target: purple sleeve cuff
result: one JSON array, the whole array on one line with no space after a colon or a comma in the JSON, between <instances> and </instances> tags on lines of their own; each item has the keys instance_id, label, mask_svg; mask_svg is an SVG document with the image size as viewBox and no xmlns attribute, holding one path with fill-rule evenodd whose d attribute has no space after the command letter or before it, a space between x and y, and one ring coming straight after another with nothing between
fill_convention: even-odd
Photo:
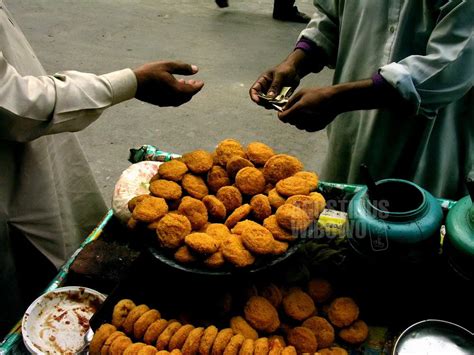
<instances>
[{"instance_id":1,"label":"purple sleeve cuff","mask_svg":"<svg viewBox=\"0 0 474 355\"><path fill-rule=\"evenodd\" d=\"M371 78L375 89L379 89L386 88L387 86L391 86L388 83L379 72L378 70L377 72L372 75L372 78Z\"/></svg>"},{"instance_id":2,"label":"purple sleeve cuff","mask_svg":"<svg viewBox=\"0 0 474 355\"><path fill-rule=\"evenodd\" d=\"M307 53L309 55L314 55L318 54L318 46L313 42L303 37L296 43L295 50L298 49L300 49Z\"/></svg>"}]
</instances>

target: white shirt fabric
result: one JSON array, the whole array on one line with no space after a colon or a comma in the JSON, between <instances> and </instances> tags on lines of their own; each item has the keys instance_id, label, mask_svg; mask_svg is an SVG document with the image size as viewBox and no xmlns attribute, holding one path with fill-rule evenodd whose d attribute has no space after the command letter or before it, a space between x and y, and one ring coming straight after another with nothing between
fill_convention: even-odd
<instances>
[{"instance_id":1,"label":"white shirt fabric","mask_svg":"<svg viewBox=\"0 0 474 355\"><path fill-rule=\"evenodd\" d=\"M384 1L368 0L314 0L316 11L307 27L300 36L312 41L323 49L329 58L329 66L335 68L334 83L347 82L370 78L377 70L413 107L413 115L402 114L387 110L354 111L339 115L328 127L329 148L322 176L325 180L360 184L359 168L361 163L366 163L377 179L396 177L411 180L426 188L436 196L456 199L468 193L462 180L473 167L474 157L474 41L474 0L388 0Z\"/></svg>"},{"instance_id":2,"label":"white shirt fabric","mask_svg":"<svg viewBox=\"0 0 474 355\"><path fill-rule=\"evenodd\" d=\"M12 229L19 231L53 263L58 267L65 261L104 216L107 209L77 138L73 132L85 128L97 119L104 109L112 105L134 97L137 85L133 70L127 69L99 76L92 74L70 71L47 76L31 47L11 15L0 0L0 285L2 304L2 315L16 305L3 302L6 298L15 303L15 266L10 252Z\"/></svg>"}]
</instances>

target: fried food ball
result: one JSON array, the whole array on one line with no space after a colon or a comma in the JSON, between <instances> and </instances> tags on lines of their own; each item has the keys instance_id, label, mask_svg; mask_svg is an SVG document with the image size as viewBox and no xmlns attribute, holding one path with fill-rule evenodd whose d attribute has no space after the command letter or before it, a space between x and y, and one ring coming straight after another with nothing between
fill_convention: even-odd
<instances>
[{"instance_id":1,"label":"fried food ball","mask_svg":"<svg viewBox=\"0 0 474 355\"><path fill-rule=\"evenodd\" d=\"M318 355L348 355L348 353L345 349L338 347L328 347L330 348L326 348L318 350Z\"/></svg>"},{"instance_id":2,"label":"fried food ball","mask_svg":"<svg viewBox=\"0 0 474 355\"><path fill-rule=\"evenodd\" d=\"M314 303L311 297L307 293L302 290L298 288L293 288L295 289L291 289L289 293L285 295L282 302L284 311L287 315L293 319L300 321L304 320L316 313L316 308Z\"/></svg>"},{"instance_id":3,"label":"fried food ball","mask_svg":"<svg viewBox=\"0 0 474 355\"><path fill-rule=\"evenodd\" d=\"M143 314L144 315L140 316L133 326L133 334L136 340L137 339L142 339L143 336L145 332L152 323L158 319L162 317L159 311L155 309L151 309Z\"/></svg>"},{"instance_id":4,"label":"fried food ball","mask_svg":"<svg viewBox=\"0 0 474 355\"><path fill-rule=\"evenodd\" d=\"M241 334L243 335L245 339L251 339L255 340L258 338L258 334L256 330L250 326L246 320L242 317L241 316L237 316L230 319L230 326L231 328L234 332L234 334Z\"/></svg>"},{"instance_id":5,"label":"fried food ball","mask_svg":"<svg viewBox=\"0 0 474 355\"><path fill-rule=\"evenodd\" d=\"M192 173L198 174L202 174L208 172L212 168L213 164L213 156L208 152L204 150L196 150L191 152L187 153L182 156L183 161Z\"/></svg>"},{"instance_id":6,"label":"fried food ball","mask_svg":"<svg viewBox=\"0 0 474 355\"><path fill-rule=\"evenodd\" d=\"M259 227L254 227L245 229L241 235L244 246L252 253L265 255L266 254L271 254L273 251L273 243L274 239L272 234L269 230L264 227L259 225Z\"/></svg>"},{"instance_id":7,"label":"fried food ball","mask_svg":"<svg viewBox=\"0 0 474 355\"><path fill-rule=\"evenodd\" d=\"M268 355L280 355L284 347L283 345L278 338L272 337L270 337L269 340L269 350Z\"/></svg>"},{"instance_id":8,"label":"fried food ball","mask_svg":"<svg viewBox=\"0 0 474 355\"><path fill-rule=\"evenodd\" d=\"M264 166L264 175L267 182L274 184L281 180L291 176L298 172L303 170L303 164L296 158L292 156L284 154L275 155L268 159Z\"/></svg>"},{"instance_id":9,"label":"fried food ball","mask_svg":"<svg viewBox=\"0 0 474 355\"><path fill-rule=\"evenodd\" d=\"M193 230L198 230L202 228L208 221L208 214L207 209L204 203L198 199L187 196L183 198L181 203L178 208L178 212L187 217L191 224Z\"/></svg>"},{"instance_id":10,"label":"fried food ball","mask_svg":"<svg viewBox=\"0 0 474 355\"><path fill-rule=\"evenodd\" d=\"M95 332L93 338L90 343L89 348L89 352L91 355L95 355L100 354L100 351L105 342L110 335L116 331L116 327L113 325L109 324L105 323L107 324L102 324Z\"/></svg>"},{"instance_id":11,"label":"fried food ball","mask_svg":"<svg viewBox=\"0 0 474 355\"><path fill-rule=\"evenodd\" d=\"M340 297L333 300L330 305L328 312L328 317L331 323L337 327L341 328L346 327L353 323L357 319L359 315L359 308L352 298L346 297Z\"/></svg>"},{"instance_id":12,"label":"fried food ball","mask_svg":"<svg viewBox=\"0 0 474 355\"><path fill-rule=\"evenodd\" d=\"M275 308L268 300L263 297L259 296L252 296L247 302L244 309L245 318L251 326L257 330L262 331L266 331L274 325L276 318L278 321L278 314Z\"/></svg>"},{"instance_id":13,"label":"fried food ball","mask_svg":"<svg viewBox=\"0 0 474 355\"><path fill-rule=\"evenodd\" d=\"M307 287L308 293L313 300L317 303L323 303L327 301L332 295L333 291L332 285L327 280L319 278L312 278L308 283Z\"/></svg>"},{"instance_id":14,"label":"fried food ball","mask_svg":"<svg viewBox=\"0 0 474 355\"><path fill-rule=\"evenodd\" d=\"M252 209L251 208L249 204L244 204L233 211L226 220L225 224L228 228L232 228L240 221L246 218L250 213Z\"/></svg>"},{"instance_id":15,"label":"fried food ball","mask_svg":"<svg viewBox=\"0 0 474 355\"><path fill-rule=\"evenodd\" d=\"M228 176L232 179L234 179L238 172L242 169L246 167L254 167L254 164L248 160L239 156L234 156L228 161L226 165L226 169Z\"/></svg>"},{"instance_id":16,"label":"fried food ball","mask_svg":"<svg viewBox=\"0 0 474 355\"><path fill-rule=\"evenodd\" d=\"M270 205L275 209L277 209L283 205L285 204L286 200L285 198L278 194L278 193L275 187L268 192L268 197Z\"/></svg>"},{"instance_id":17,"label":"fried food ball","mask_svg":"<svg viewBox=\"0 0 474 355\"><path fill-rule=\"evenodd\" d=\"M318 343L318 347L323 348L329 347L333 343L335 339L335 334L333 326L324 318L316 316L312 316L303 322L302 326L307 328L311 330L315 336Z\"/></svg>"},{"instance_id":18,"label":"fried food ball","mask_svg":"<svg viewBox=\"0 0 474 355\"><path fill-rule=\"evenodd\" d=\"M129 230L133 230L136 229L139 223L137 220L132 217L130 217L127 222L127 227Z\"/></svg>"},{"instance_id":19,"label":"fried food ball","mask_svg":"<svg viewBox=\"0 0 474 355\"><path fill-rule=\"evenodd\" d=\"M237 140L231 139L225 139L218 144L215 151L217 160L220 165L226 166L228 162L232 157L237 156L241 157L246 158L246 155L244 149L241 144Z\"/></svg>"},{"instance_id":20,"label":"fried food ball","mask_svg":"<svg viewBox=\"0 0 474 355\"><path fill-rule=\"evenodd\" d=\"M182 347L182 353L185 355L194 355L198 353L201 339L204 333L204 329L203 327L199 327L194 329L193 329L189 334L183 346Z\"/></svg>"},{"instance_id":21,"label":"fried food ball","mask_svg":"<svg viewBox=\"0 0 474 355\"><path fill-rule=\"evenodd\" d=\"M310 225L312 220L308 216L305 211L299 208L289 204L285 204L278 208L275 214L278 225L285 229L289 231L303 231L307 229Z\"/></svg>"},{"instance_id":22,"label":"fried food ball","mask_svg":"<svg viewBox=\"0 0 474 355\"><path fill-rule=\"evenodd\" d=\"M206 229L206 233L212 236L216 239L221 242L221 244L229 237L231 236L231 233L229 229L224 224L218 223L213 223L208 225Z\"/></svg>"},{"instance_id":23,"label":"fried food ball","mask_svg":"<svg viewBox=\"0 0 474 355\"><path fill-rule=\"evenodd\" d=\"M269 338L269 342L271 343L277 341L279 342L283 349L286 345L286 343L284 337L280 335L271 335Z\"/></svg>"},{"instance_id":24,"label":"fried food ball","mask_svg":"<svg viewBox=\"0 0 474 355\"><path fill-rule=\"evenodd\" d=\"M151 196L144 199L137 204L132 213L132 217L137 220L147 223L151 222L163 217L168 211L168 206L163 198L160 198Z\"/></svg>"},{"instance_id":25,"label":"fried food ball","mask_svg":"<svg viewBox=\"0 0 474 355\"><path fill-rule=\"evenodd\" d=\"M297 355L297 352L295 347L293 346L287 346L281 351L281 355Z\"/></svg>"},{"instance_id":26,"label":"fried food ball","mask_svg":"<svg viewBox=\"0 0 474 355\"><path fill-rule=\"evenodd\" d=\"M133 211L137 204L147 198L151 197L151 195L147 194L144 194L136 196L129 200L128 204L128 208L130 212L134 212Z\"/></svg>"},{"instance_id":27,"label":"fried food ball","mask_svg":"<svg viewBox=\"0 0 474 355\"><path fill-rule=\"evenodd\" d=\"M137 355L155 355L158 353L157 349L153 346L150 345L146 345L138 351Z\"/></svg>"},{"instance_id":28,"label":"fried food ball","mask_svg":"<svg viewBox=\"0 0 474 355\"><path fill-rule=\"evenodd\" d=\"M130 312L132 310L136 307L135 303L132 300L128 299L122 299L115 305L113 310L112 317L112 323L115 327L120 328Z\"/></svg>"},{"instance_id":29,"label":"fried food ball","mask_svg":"<svg viewBox=\"0 0 474 355\"><path fill-rule=\"evenodd\" d=\"M288 332L287 339L289 344L295 347L298 353L315 353L318 347L318 344L315 336L312 331L307 328L303 327L295 327Z\"/></svg>"},{"instance_id":30,"label":"fried food ball","mask_svg":"<svg viewBox=\"0 0 474 355\"><path fill-rule=\"evenodd\" d=\"M141 342L137 342L130 345L126 348L123 354L124 355L137 355L140 350L144 347L146 346L146 344Z\"/></svg>"},{"instance_id":31,"label":"fried food ball","mask_svg":"<svg viewBox=\"0 0 474 355\"><path fill-rule=\"evenodd\" d=\"M278 223L275 215L270 216L264 220L263 225L266 228L270 231L275 239L281 241L293 241L297 238L293 234L280 227Z\"/></svg>"},{"instance_id":32,"label":"fried food ball","mask_svg":"<svg viewBox=\"0 0 474 355\"><path fill-rule=\"evenodd\" d=\"M188 168L184 162L180 161L174 159L167 162L162 163L159 167L158 172L160 178L168 180L177 182L182 180L183 176L188 172Z\"/></svg>"},{"instance_id":33,"label":"fried food ball","mask_svg":"<svg viewBox=\"0 0 474 355\"><path fill-rule=\"evenodd\" d=\"M170 353L169 351L165 350L161 350L159 351L158 352L157 350L156 355L169 355Z\"/></svg>"},{"instance_id":34,"label":"fried food ball","mask_svg":"<svg viewBox=\"0 0 474 355\"><path fill-rule=\"evenodd\" d=\"M236 235L231 235L222 245L221 251L225 259L231 263L235 266L241 268L248 266L254 263L255 259L251 253L245 248L240 238Z\"/></svg>"},{"instance_id":35,"label":"fried food ball","mask_svg":"<svg viewBox=\"0 0 474 355\"><path fill-rule=\"evenodd\" d=\"M215 193L222 187L231 185L230 179L228 175L226 170L223 167L219 166L213 166L207 175L207 183L208 185L210 190L214 193Z\"/></svg>"},{"instance_id":36,"label":"fried food ball","mask_svg":"<svg viewBox=\"0 0 474 355\"><path fill-rule=\"evenodd\" d=\"M265 178L262 172L257 169L253 167L246 167L239 170L235 178L235 182L236 186L243 194L250 195L254 195L262 193L264 190L266 185Z\"/></svg>"},{"instance_id":37,"label":"fried food ball","mask_svg":"<svg viewBox=\"0 0 474 355\"><path fill-rule=\"evenodd\" d=\"M254 196L253 196L250 201L250 205L252 210L252 214L255 219L259 221L262 221L268 217L272 214L272 211L270 203L268 197L263 194L258 194Z\"/></svg>"},{"instance_id":38,"label":"fried food ball","mask_svg":"<svg viewBox=\"0 0 474 355\"><path fill-rule=\"evenodd\" d=\"M145 312L149 311L149 307L147 305L143 304L138 306L137 306L131 310L124 322L123 321L122 327L127 335L133 334L133 327L135 323Z\"/></svg>"},{"instance_id":39,"label":"fried food ball","mask_svg":"<svg viewBox=\"0 0 474 355\"><path fill-rule=\"evenodd\" d=\"M247 147L247 155L250 161L256 165L262 166L275 154L272 148L265 144L260 142L251 142Z\"/></svg>"},{"instance_id":40,"label":"fried food ball","mask_svg":"<svg viewBox=\"0 0 474 355\"><path fill-rule=\"evenodd\" d=\"M124 333L120 331L116 331L112 333L111 333L104 343L104 344L100 350L100 353L101 355L105 355L109 354L110 347L114 340L119 337L121 336L125 336L125 333Z\"/></svg>"},{"instance_id":41,"label":"fried food ball","mask_svg":"<svg viewBox=\"0 0 474 355\"><path fill-rule=\"evenodd\" d=\"M185 236L192 232L192 225L187 217L176 213L169 213L161 219L157 224L156 229L157 237L159 242L163 247L173 249L177 248L183 244Z\"/></svg>"},{"instance_id":42,"label":"fried food ball","mask_svg":"<svg viewBox=\"0 0 474 355\"><path fill-rule=\"evenodd\" d=\"M202 200L202 201L205 205L207 209L208 213L209 216L217 220L224 220L227 214L226 209L224 205L216 196L212 195L206 195Z\"/></svg>"},{"instance_id":43,"label":"fried food ball","mask_svg":"<svg viewBox=\"0 0 474 355\"><path fill-rule=\"evenodd\" d=\"M245 337L241 334L235 334L230 340L225 349L223 353L225 355L238 355L239 352L242 345L245 340Z\"/></svg>"},{"instance_id":44,"label":"fried food ball","mask_svg":"<svg viewBox=\"0 0 474 355\"><path fill-rule=\"evenodd\" d=\"M285 254L289 247L289 245L287 242L283 242L275 240L272 243L272 250L271 254L274 255L280 255Z\"/></svg>"},{"instance_id":45,"label":"fried food ball","mask_svg":"<svg viewBox=\"0 0 474 355\"><path fill-rule=\"evenodd\" d=\"M210 325L212 326L207 327L204 331L200 341L198 352L201 355L208 355L210 352L219 331L218 330L214 325Z\"/></svg>"},{"instance_id":46,"label":"fried food ball","mask_svg":"<svg viewBox=\"0 0 474 355\"><path fill-rule=\"evenodd\" d=\"M159 335L155 347L159 350L165 350L168 346L170 339L181 326L181 323L177 321L170 321L168 325L163 332Z\"/></svg>"},{"instance_id":47,"label":"fried food ball","mask_svg":"<svg viewBox=\"0 0 474 355\"><path fill-rule=\"evenodd\" d=\"M293 176L296 177L300 178L306 181L310 190L311 191L315 191L318 186L319 178L317 174L313 172L306 171L302 171L294 174Z\"/></svg>"},{"instance_id":48,"label":"fried food ball","mask_svg":"<svg viewBox=\"0 0 474 355\"><path fill-rule=\"evenodd\" d=\"M242 205L242 195L239 189L233 186L224 186L218 190L216 196L224 205L226 209L227 213L230 213L237 208Z\"/></svg>"},{"instance_id":49,"label":"fried food ball","mask_svg":"<svg viewBox=\"0 0 474 355\"><path fill-rule=\"evenodd\" d=\"M269 342L268 338L264 337L257 339L254 343L254 355L267 355L269 351Z\"/></svg>"},{"instance_id":50,"label":"fried food ball","mask_svg":"<svg viewBox=\"0 0 474 355\"><path fill-rule=\"evenodd\" d=\"M182 187L190 196L200 200L204 197L209 194L208 188L203 178L192 174L187 173L189 174L185 174L182 180Z\"/></svg>"},{"instance_id":51,"label":"fried food ball","mask_svg":"<svg viewBox=\"0 0 474 355\"><path fill-rule=\"evenodd\" d=\"M163 198L166 200L176 200L182 197L182 190L181 186L177 183L172 181L162 179L158 179L151 183L149 188L152 195Z\"/></svg>"},{"instance_id":52,"label":"fried food ball","mask_svg":"<svg viewBox=\"0 0 474 355\"><path fill-rule=\"evenodd\" d=\"M235 227L231 229L231 231L233 234L240 235L242 234L244 230L251 228L258 228L262 226L256 222L249 220L243 220L245 221L238 222Z\"/></svg>"},{"instance_id":53,"label":"fried food ball","mask_svg":"<svg viewBox=\"0 0 474 355\"><path fill-rule=\"evenodd\" d=\"M211 352L212 355L221 355L223 354L226 347L230 340L234 335L233 330L230 328L226 328L220 331L219 331L214 341Z\"/></svg>"},{"instance_id":54,"label":"fried food ball","mask_svg":"<svg viewBox=\"0 0 474 355\"><path fill-rule=\"evenodd\" d=\"M185 264L193 263L197 260L196 256L192 253L190 249L187 245L182 245L184 246L179 247L177 251L174 254L174 258L179 262Z\"/></svg>"},{"instance_id":55,"label":"fried food ball","mask_svg":"<svg viewBox=\"0 0 474 355\"><path fill-rule=\"evenodd\" d=\"M317 215L318 218L319 216L325 208L326 206L326 201L323 195L317 192L311 192L309 196L314 200L318 210L319 210L319 213Z\"/></svg>"},{"instance_id":56,"label":"fried food ball","mask_svg":"<svg viewBox=\"0 0 474 355\"><path fill-rule=\"evenodd\" d=\"M191 332L191 331L196 328L191 324L187 324L182 326L174 333L169 342L168 348L170 351L176 349L181 349L186 341L186 340Z\"/></svg>"},{"instance_id":57,"label":"fried food ball","mask_svg":"<svg viewBox=\"0 0 474 355\"><path fill-rule=\"evenodd\" d=\"M155 344L160 334L165 330L168 325L168 321L164 319L158 319L149 326L145 333L143 337L143 341L147 344Z\"/></svg>"},{"instance_id":58,"label":"fried food ball","mask_svg":"<svg viewBox=\"0 0 474 355\"><path fill-rule=\"evenodd\" d=\"M267 327L264 331L267 333L271 334L275 332L280 326L281 325L280 321L278 317L274 318L272 323L271 323L269 327Z\"/></svg>"},{"instance_id":59,"label":"fried food ball","mask_svg":"<svg viewBox=\"0 0 474 355\"><path fill-rule=\"evenodd\" d=\"M254 351L254 340L252 339L247 338L243 342L239 352L239 355L253 355Z\"/></svg>"},{"instance_id":60,"label":"fried food ball","mask_svg":"<svg viewBox=\"0 0 474 355\"><path fill-rule=\"evenodd\" d=\"M185 242L188 247L200 254L211 254L216 253L220 246L220 244L217 239L205 233L200 233L196 232L190 234L185 237Z\"/></svg>"},{"instance_id":61,"label":"fried food ball","mask_svg":"<svg viewBox=\"0 0 474 355\"><path fill-rule=\"evenodd\" d=\"M277 310L280 305L281 305L283 299L283 295L281 291L275 284L271 283L269 283L258 290L258 294L263 297L267 299Z\"/></svg>"},{"instance_id":62,"label":"fried food ball","mask_svg":"<svg viewBox=\"0 0 474 355\"><path fill-rule=\"evenodd\" d=\"M124 335L119 335L111 344L109 350L109 354L112 355L122 355L126 348L132 344L132 342L130 338Z\"/></svg>"},{"instance_id":63,"label":"fried food ball","mask_svg":"<svg viewBox=\"0 0 474 355\"><path fill-rule=\"evenodd\" d=\"M369 331L369 329L367 325L364 321L360 320L356 320L353 324L346 328L341 329L339 333L339 337L348 343L353 344L357 344L361 343L367 339Z\"/></svg>"},{"instance_id":64,"label":"fried food ball","mask_svg":"<svg viewBox=\"0 0 474 355\"><path fill-rule=\"evenodd\" d=\"M290 204L299 208L305 211L310 219L317 219L322 211L320 207L320 203L315 201L311 196L303 195L295 195L290 197L286 200L286 204Z\"/></svg>"},{"instance_id":65,"label":"fried food ball","mask_svg":"<svg viewBox=\"0 0 474 355\"><path fill-rule=\"evenodd\" d=\"M182 354L181 350L177 349L175 349L171 351L170 354L171 355L182 355Z\"/></svg>"},{"instance_id":66,"label":"fried food ball","mask_svg":"<svg viewBox=\"0 0 474 355\"><path fill-rule=\"evenodd\" d=\"M307 195L311 192L308 183L303 178L292 176L281 180L276 183L276 189L279 194L287 197L295 195Z\"/></svg>"},{"instance_id":67,"label":"fried food ball","mask_svg":"<svg viewBox=\"0 0 474 355\"><path fill-rule=\"evenodd\" d=\"M218 251L216 252L204 260L203 263L210 268L216 269L219 268L225 264L225 259L222 252L220 251Z\"/></svg>"}]
</instances>

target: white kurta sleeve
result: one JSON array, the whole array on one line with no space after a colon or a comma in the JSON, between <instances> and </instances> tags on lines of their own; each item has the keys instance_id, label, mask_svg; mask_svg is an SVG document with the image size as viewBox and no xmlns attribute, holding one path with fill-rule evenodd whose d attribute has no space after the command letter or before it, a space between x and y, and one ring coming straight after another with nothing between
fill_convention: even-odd
<instances>
[{"instance_id":1,"label":"white kurta sleeve","mask_svg":"<svg viewBox=\"0 0 474 355\"><path fill-rule=\"evenodd\" d=\"M474 83L474 44L473 40L474 20L474 1L453 0L446 3L440 10L440 14L437 23L430 36L424 55L413 55L396 62L383 66L380 70L380 74L394 87L399 91L402 96L413 104L418 114L422 114L428 117L434 117L439 109L464 96L472 87Z\"/></svg>"},{"instance_id":2,"label":"white kurta sleeve","mask_svg":"<svg viewBox=\"0 0 474 355\"><path fill-rule=\"evenodd\" d=\"M335 66L337 55L337 51L339 39L338 1L332 0L319 0L314 2L315 8L315 12L312 16L311 20L305 29L300 34L298 39L305 38L313 42L321 48L325 53L328 59L327 65L331 68Z\"/></svg>"},{"instance_id":3,"label":"white kurta sleeve","mask_svg":"<svg viewBox=\"0 0 474 355\"><path fill-rule=\"evenodd\" d=\"M73 71L68 71L48 76L21 76L14 67L9 64L0 51L0 139L21 142L30 141L44 135L62 132L72 132L82 130L97 119L105 108L134 97L136 92L137 84L135 75L131 69L126 69L102 75L98 75Z\"/></svg>"}]
</instances>

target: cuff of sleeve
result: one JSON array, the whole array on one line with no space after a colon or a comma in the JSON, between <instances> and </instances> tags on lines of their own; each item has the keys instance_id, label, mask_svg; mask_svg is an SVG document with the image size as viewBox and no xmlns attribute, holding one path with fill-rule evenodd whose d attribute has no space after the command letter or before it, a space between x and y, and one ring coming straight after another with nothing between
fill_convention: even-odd
<instances>
[{"instance_id":1,"label":"cuff of sleeve","mask_svg":"<svg viewBox=\"0 0 474 355\"><path fill-rule=\"evenodd\" d=\"M307 54L312 55L316 54L316 53L318 50L317 45L313 42L305 38L300 38L295 47L295 51L296 49L300 49L306 52Z\"/></svg>"},{"instance_id":2,"label":"cuff of sleeve","mask_svg":"<svg viewBox=\"0 0 474 355\"><path fill-rule=\"evenodd\" d=\"M127 68L122 70L116 71L102 75L110 84L112 92L112 104L117 104L124 101L134 98L137 90L137 80L135 75L132 70Z\"/></svg>"}]
</instances>

